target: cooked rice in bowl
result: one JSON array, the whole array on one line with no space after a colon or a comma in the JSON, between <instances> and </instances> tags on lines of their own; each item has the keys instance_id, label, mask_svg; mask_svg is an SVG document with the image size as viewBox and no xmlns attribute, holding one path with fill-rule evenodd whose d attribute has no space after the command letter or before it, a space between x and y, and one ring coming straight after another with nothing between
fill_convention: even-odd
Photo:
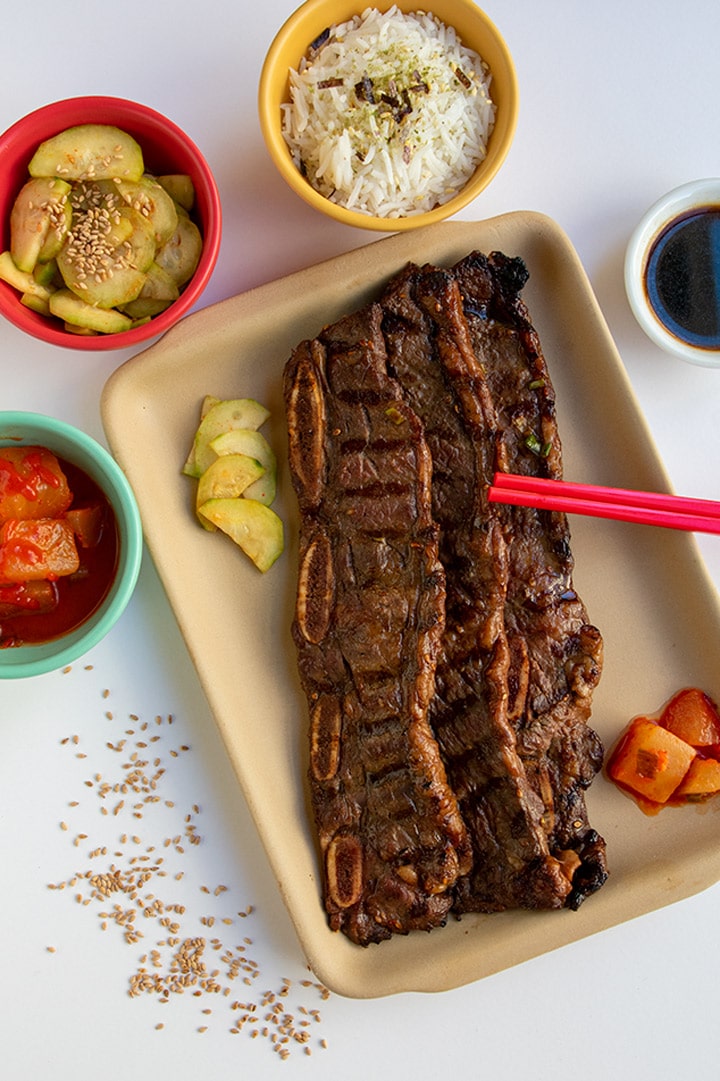
<instances>
[{"instance_id":1,"label":"cooked rice in bowl","mask_svg":"<svg viewBox=\"0 0 720 1081\"><path fill-rule=\"evenodd\" d=\"M317 191L339 205L372 216L395 218L424 213L450 200L465 185L485 156L496 113L490 94L491 71L479 55L463 45L454 29L427 12L405 14L394 6L385 14L373 9L328 29L313 43L290 78L291 101L283 105L283 135L297 167Z\"/></svg>"}]
</instances>

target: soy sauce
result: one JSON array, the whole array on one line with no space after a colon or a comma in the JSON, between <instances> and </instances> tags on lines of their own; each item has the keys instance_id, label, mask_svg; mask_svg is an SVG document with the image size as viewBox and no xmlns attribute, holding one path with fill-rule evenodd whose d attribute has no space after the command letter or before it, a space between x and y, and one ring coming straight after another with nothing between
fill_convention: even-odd
<instances>
[{"instance_id":1,"label":"soy sauce","mask_svg":"<svg viewBox=\"0 0 720 1081\"><path fill-rule=\"evenodd\" d=\"M653 244L647 262L645 282L648 299L657 318L672 335L691 346L712 350L720 349L720 206L707 206L689 212L678 217L666 227Z\"/></svg>"}]
</instances>

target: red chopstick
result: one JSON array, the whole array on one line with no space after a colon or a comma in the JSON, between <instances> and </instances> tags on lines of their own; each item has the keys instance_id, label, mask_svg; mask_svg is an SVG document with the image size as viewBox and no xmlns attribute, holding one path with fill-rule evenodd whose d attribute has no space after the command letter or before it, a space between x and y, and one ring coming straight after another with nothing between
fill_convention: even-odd
<instances>
[{"instance_id":1,"label":"red chopstick","mask_svg":"<svg viewBox=\"0 0 720 1081\"><path fill-rule=\"evenodd\" d=\"M690 531L720 534L720 503L712 500L563 481L497 472L487 494L490 502L526 506Z\"/></svg>"}]
</instances>

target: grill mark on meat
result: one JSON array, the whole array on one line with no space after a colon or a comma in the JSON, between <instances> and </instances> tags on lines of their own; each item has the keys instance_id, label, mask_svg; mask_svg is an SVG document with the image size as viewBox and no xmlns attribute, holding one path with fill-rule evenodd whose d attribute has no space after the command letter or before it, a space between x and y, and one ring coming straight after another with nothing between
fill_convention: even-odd
<instances>
[{"instance_id":1,"label":"grill mark on meat","mask_svg":"<svg viewBox=\"0 0 720 1081\"><path fill-rule=\"evenodd\" d=\"M451 269L406 267L375 302L296 348L286 368L285 389L291 472L301 511L300 566L294 634L302 683L310 706L310 790L323 860L325 898L330 924L361 944L444 922L449 912L577 906L606 878L605 842L588 824L583 793L602 763L602 746L586 720L602 664L602 643L572 585L573 561L565 516L487 503L486 490L496 469L561 476L562 462L553 391L540 344L520 294L528 273L520 259L474 253ZM528 435L544 450L540 456L528 452Z\"/></svg>"},{"instance_id":2,"label":"grill mark on meat","mask_svg":"<svg viewBox=\"0 0 720 1081\"><path fill-rule=\"evenodd\" d=\"M581 868L573 870L573 887L566 904L575 908L606 880L607 871L603 845L588 821L584 792L602 765L603 748L594 730L588 724L592 694L602 670L602 641L599 632L589 624L586 609L571 585L574 567L567 519L564 514L507 506L494 511L503 519L511 567L505 617L512 659L513 705L511 715L518 733L518 748L531 782L545 805L543 820L551 851L566 861L568 849L576 853ZM465 300L477 289L477 273L497 283L492 293L500 319L483 318L465 311L473 346L487 372L490 391L497 410L499 434L497 468L512 472L562 478L562 448L557 426L554 391L537 333L531 323L527 308L515 290L519 263L496 253L490 262L475 252L453 269ZM529 434L544 451L540 456L528 452L525 440ZM510 291L502 286L514 274Z\"/></svg>"},{"instance_id":3,"label":"grill mark on meat","mask_svg":"<svg viewBox=\"0 0 720 1081\"><path fill-rule=\"evenodd\" d=\"M428 929L445 921L452 902L451 886L470 863L466 832L426 717L444 614L444 574L437 558L437 531L430 509L430 458L420 426L387 377L378 311L371 309L361 317L345 321L314 342L298 347L286 369L285 390L290 432L290 460L301 512L299 598L293 628L302 683L311 708L310 792L324 866L325 901L331 926L363 945L418 928ZM307 457L324 472L321 487L308 472ZM310 597L306 590L324 582L325 598ZM297 425L312 416L316 430L297 431ZM321 410L316 403L318 386L325 397ZM359 393L347 381L360 379Z\"/></svg>"},{"instance_id":4,"label":"grill mark on meat","mask_svg":"<svg viewBox=\"0 0 720 1081\"><path fill-rule=\"evenodd\" d=\"M473 869L456 887L455 909L489 911L517 906L559 907L569 892L570 884L558 862L551 857L538 806L517 751L516 734L508 718L510 654L505 631L504 613L509 579L508 549L485 495L495 465L497 419L484 368L475 354L463 312L461 294L451 273L433 268L408 272L381 300L384 312L390 309L396 321L387 333L390 364L402 386L406 386L407 364L416 364L421 348L427 351L423 382L412 384L406 398L428 429L434 422L436 402L450 400L457 421L441 451L470 482L464 502L459 507L452 488L447 492L445 474L432 476L441 531L440 551L447 578L447 609L443 652L439 658L430 717L456 795L473 841ZM418 339L409 348L409 334Z\"/></svg>"}]
</instances>

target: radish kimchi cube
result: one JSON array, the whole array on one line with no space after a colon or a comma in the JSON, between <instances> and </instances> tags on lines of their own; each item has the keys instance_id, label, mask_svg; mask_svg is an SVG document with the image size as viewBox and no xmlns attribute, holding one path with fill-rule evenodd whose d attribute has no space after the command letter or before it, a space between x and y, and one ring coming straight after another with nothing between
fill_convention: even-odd
<instances>
[{"instance_id":1,"label":"radish kimchi cube","mask_svg":"<svg viewBox=\"0 0 720 1081\"><path fill-rule=\"evenodd\" d=\"M696 688L687 688L677 693L664 708L659 722L663 727L694 747L705 747L720 743L720 717L717 706L705 692Z\"/></svg>"},{"instance_id":2,"label":"radish kimchi cube","mask_svg":"<svg viewBox=\"0 0 720 1081\"><path fill-rule=\"evenodd\" d=\"M104 506L98 503L87 506L69 509L64 516L72 527L78 542L83 548L93 548L99 543L102 532L105 516Z\"/></svg>"},{"instance_id":3,"label":"radish kimchi cube","mask_svg":"<svg viewBox=\"0 0 720 1081\"><path fill-rule=\"evenodd\" d=\"M648 718L640 717L633 721L612 752L608 765L608 773L616 783L658 804L663 804L671 797L684 778L697 752L687 743Z\"/></svg>"},{"instance_id":4,"label":"radish kimchi cube","mask_svg":"<svg viewBox=\"0 0 720 1081\"><path fill-rule=\"evenodd\" d=\"M10 519L32 519L57 517L70 506L72 495L64 472L56 456L46 448L35 446L1 446L0 451L0 523Z\"/></svg>"},{"instance_id":5,"label":"radish kimchi cube","mask_svg":"<svg viewBox=\"0 0 720 1081\"><path fill-rule=\"evenodd\" d=\"M73 529L69 523L61 519L43 518L32 520L9 520L0 527L0 582L21 582L42 579L53 579L75 573L80 565Z\"/></svg>"},{"instance_id":6,"label":"radish kimchi cube","mask_svg":"<svg viewBox=\"0 0 720 1081\"><path fill-rule=\"evenodd\" d=\"M0 619L6 619L16 616L38 614L43 614L54 610L57 606L58 600L57 585L53 582L44 579L15 583L8 583L0 584Z\"/></svg>"},{"instance_id":7,"label":"radish kimchi cube","mask_svg":"<svg viewBox=\"0 0 720 1081\"><path fill-rule=\"evenodd\" d=\"M720 761L710 758L705 759L697 757L692 762L685 777L676 791L675 795L690 800L700 800L720 792Z\"/></svg>"}]
</instances>

